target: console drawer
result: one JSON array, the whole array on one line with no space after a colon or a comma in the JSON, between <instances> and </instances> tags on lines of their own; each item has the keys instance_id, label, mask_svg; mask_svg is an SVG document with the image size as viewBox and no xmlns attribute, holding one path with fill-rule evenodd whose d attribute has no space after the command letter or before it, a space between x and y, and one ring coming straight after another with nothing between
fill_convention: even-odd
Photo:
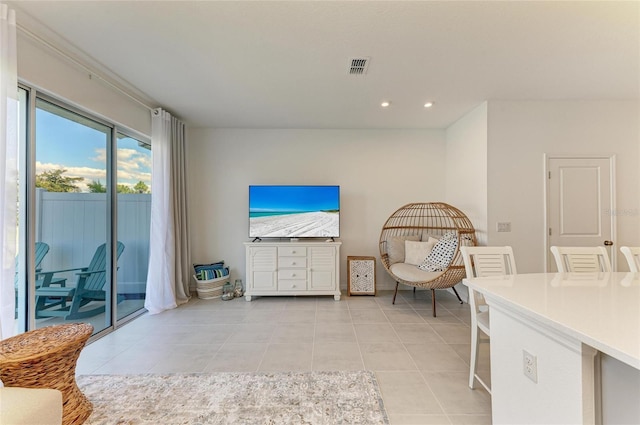
<instances>
[{"instance_id":1,"label":"console drawer","mask_svg":"<svg viewBox=\"0 0 640 425\"><path fill-rule=\"evenodd\" d=\"M303 247L297 246L287 246L283 247L278 247L278 256L285 256L289 257L293 256L298 257L306 257L307 253L306 251L306 247L302 246Z\"/></svg>"},{"instance_id":2,"label":"console drawer","mask_svg":"<svg viewBox=\"0 0 640 425\"><path fill-rule=\"evenodd\" d=\"M307 257L278 257L278 264L279 268L307 268Z\"/></svg>"},{"instance_id":3,"label":"console drawer","mask_svg":"<svg viewBox=\"0 0 640 425\"><path fill-rule=\"evenodd\" d=\"M307 274L306 270L302 270L294 269L289 270L285 269L286 270L278 270L278 280L301 280L306 282ZM306 286L306 283L303 285Z\"/></svg>"},{"instance_id":4,"label":"console drawer","mask_svg":"<svg viewBox=\"0 0 640 425\"><path fill-rule=\"evenodd\" d=\"M278 291L306 291L307 289L306 284L306 280L302 279L278 279Z\"/></svg>"}]
</instances>

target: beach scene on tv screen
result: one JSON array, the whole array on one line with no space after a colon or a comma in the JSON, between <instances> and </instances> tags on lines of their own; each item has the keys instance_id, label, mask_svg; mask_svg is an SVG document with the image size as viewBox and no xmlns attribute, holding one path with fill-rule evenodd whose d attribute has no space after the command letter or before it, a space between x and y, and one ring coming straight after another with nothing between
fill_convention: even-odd
<instances>
[{"instance_id":1,"label":"beach scene on tv screen","mask_svg":"<svg viewBox=\"0 0 640 425\"><path fill-rule=\"evenodd\" d=\"M289 238L304 237L339 237L339 186L251 186L249 196L249 229L250 237L285 237Z\"/></svg>"}]
</instances>

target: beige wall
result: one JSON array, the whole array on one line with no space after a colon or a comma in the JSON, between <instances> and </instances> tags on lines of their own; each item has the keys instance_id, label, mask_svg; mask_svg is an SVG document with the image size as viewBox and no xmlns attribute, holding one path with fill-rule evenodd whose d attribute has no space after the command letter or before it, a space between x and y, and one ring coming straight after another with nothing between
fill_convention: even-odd
<instances>
[{"instance_id":1,"label":"beige wall","mask_svg":"<svg viewBox=\"0 0 640 425\"><path fill-rule=\"evenodd\" d=\"M351 255L379 256L378 243L381 227L392 212L406 203L444 200L445 194L445 138L443 130L294 130L190 129L188 151L189 175L189 197L193 261L202 262L223 259L229 264L234 277L245 279L245 256L243 242L248 241L248 186L252 184L336 184L341 186L341 285L346 288L346 256ZM379 289L391 288L394 284L377 261L377 284Z\"/></svg>"},{"instance_id":2,"label":"beige wall","mask_svg":"<svg viewBox=\"0 0 640 425\"><path fill-rule=\"evenodd\" d=\"M487 164L487 103L485 102L470 112L446 129L446 196L447 202L462 210L472 221L480 245L486 245L487 237Z\"/></svg>"},{"instance_id":3,"label":"beige wall","mask_svg":"<svg viewBox=\"0 0 640 425\"><path fill-rule=\"evenodd\" d=\"M98 78L92 78L88 73L48 48L19 32L17 41L18 57L18 77L21 82L66 101L70 104L92 113L100 117L104 117L126 128L148 137L151 133L151 117L149 109L137 103L121 93L108 86Z\"/></svg>"},{"instance_id":4,"label":"beige wall","mask_svg":"<svg viewBox=\"0 0 640 425\"><path fill-rule=\"evenodd\" d=\"M189 158L191 237L194 261L225 259L238 277L244 278L244 249L241 242L247 241L247 188L251 184L340 184L341 190L342 287L346 284L345 266L347 255L378 255L377 245L380 227L394 210L408 202L445 200L468 212L478 230L480 243L514 246L520 272L544 271L544 154L593 154L612 153L617 155L617 208L639 212L640 179L637 160L640 148L638 129L638 104L633 102L491 102L479 106L446 130L278 130L190 129ZM618 216L618 244L640 245L640 216ZM393 283L378 266L378 289L393 288ZM496 224L500 221L512 222L511 233L496 233Z\"/></svg>"},{"instance_id":5,"label":"beige wall","mask_svg":"<svg viewBox=\"0 0 640 425\"><path fill-rule=\"evenodd\" d=\"M617 247L625 244L640 245L640 178L638 161L640 148L640 109L638 101L558 101L552 102L516 101L490 101L488 109L488 242L492 245L513 245L519 272L545 271L545 257L544 154L616 155L616 189L617 209L631 213L617 216L617 234L614 239ZM501 221L512 222L512 233L496 233L496 223ZM627 270L622 258L618 258L619 270Z\"/></svg>"}]
</instances>

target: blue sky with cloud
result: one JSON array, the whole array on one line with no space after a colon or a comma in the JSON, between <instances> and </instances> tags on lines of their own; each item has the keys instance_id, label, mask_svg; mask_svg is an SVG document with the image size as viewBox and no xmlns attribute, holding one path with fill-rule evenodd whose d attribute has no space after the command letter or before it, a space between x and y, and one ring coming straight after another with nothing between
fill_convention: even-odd
<instances>
[{"instance_id":1,"label":"blue sky with cloud","mask_svg":"<svg viewBox=\"0 0 640 425\"><path fill-rule=\"evenodd\" d=\"M83 192L88 191L87 185L95 180L106 184L106 156L107 128L97 123L88 121L81 123L38 108L36 112L36 174L55 169L64 168L67 176L85 178L78 185ZM151 151L144 147L139 146L138 140L125 137L118 139L117 158L118 184L124 184L132 187L141 180L151 188Z\"/></svg>"}]
</instances>

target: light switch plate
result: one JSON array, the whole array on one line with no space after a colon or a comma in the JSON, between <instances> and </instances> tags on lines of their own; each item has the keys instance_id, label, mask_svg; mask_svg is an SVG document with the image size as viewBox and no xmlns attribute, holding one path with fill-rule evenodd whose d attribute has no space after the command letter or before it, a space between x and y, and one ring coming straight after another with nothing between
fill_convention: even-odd
<instances>
[{"instance_id":1,"label":"light switch plate","mask_svg":"<svg viewBox=\"0 0 640 425\"><path fill-rule=\"evenodd\" d=\"M509 222L498 222L497 225L497 232L511 232L511 223Z\"/></svg>"}]
</instances>

